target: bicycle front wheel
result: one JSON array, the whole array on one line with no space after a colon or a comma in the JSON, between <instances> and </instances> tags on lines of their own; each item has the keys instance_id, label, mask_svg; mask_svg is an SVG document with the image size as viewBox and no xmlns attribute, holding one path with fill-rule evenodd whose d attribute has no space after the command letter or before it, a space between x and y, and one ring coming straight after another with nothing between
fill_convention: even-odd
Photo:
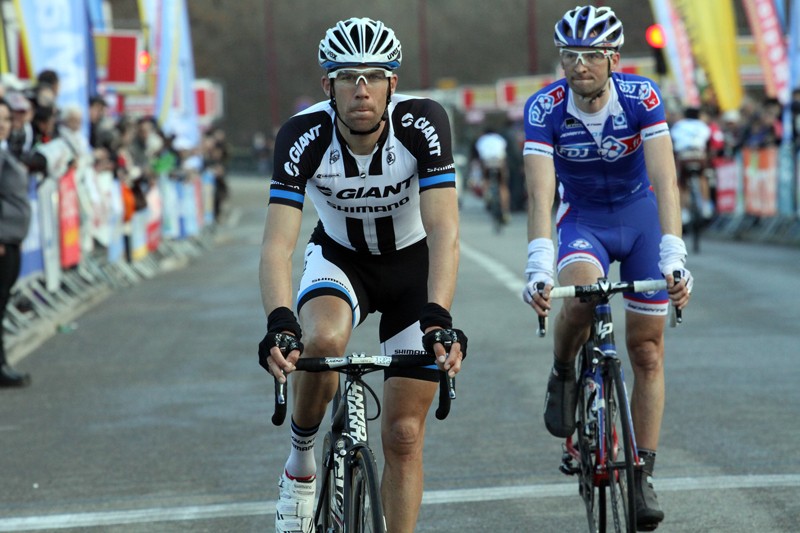
<instances>
[{"instance_id":1,"label":"bicycle front wheel","mask_svg":"<svg viewBox=\"0 0 800 533\"><path fill-rule=\"evenodd\" d=\"M633 436L630 412L620 361L615 359L608 361L606 368L604 398L605 402L604 421L604 449L605 467L608 479L608 491L607 504L611 511L606 530L618 533L636 533L636 517L634 493L634 471L636 459L633 449ZM601 526L600 532L605 531Z\"/></svg>"},{"instance_id":2,"label":"bicycle front wheel","mask_svg":"<svg viewBox=\"0 0 800 533\"><path fill-rule=\"evenodd\" d=\"M597 393L596 386L589 386L585 375L589 370L594 349L594 345L590 340L582 347L581 362L579 373L578 409L577 416L578 429L576 439L580 459L579 472L579 492L585 504L589 533L596 533L600 524L605 522L605 488L599 481L596 464L599 452L596 442L598 431L596 413L593 409L593 395Z\"/></svg>"},{"instance_id":3,"label":"bicycle front wheel","mask_svg":"<svg viewBox=\"0 0 800 533\"><path fill-rule=\"evenodd\" d=\"M382 505L376 464L371 450L365 447L356 449L352 460L351 469L351 486L349 503L347 509L346 523L348 532L359 533L367 532L376 533L386 533L386 528Z\"/></svg>"}]
</instances>

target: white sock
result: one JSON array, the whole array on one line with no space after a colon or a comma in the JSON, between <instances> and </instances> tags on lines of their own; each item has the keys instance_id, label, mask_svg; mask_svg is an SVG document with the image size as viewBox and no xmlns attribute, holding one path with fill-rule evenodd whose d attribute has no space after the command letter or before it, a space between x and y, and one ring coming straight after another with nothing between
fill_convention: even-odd
<instances>
[{"instance_id":1,"label":"white sock","mask_svg":"<svg viewBox=\"0 0 800 533\"><path fill-rule=\"evenodd\" d=\"M314 445L319 426L307 429L299 428L292 419L291 426L291 449L290 454L285 466L286 473L292 478L302 480L312 480L316 473L316 466Z\"/></svg>"}]
</instances>

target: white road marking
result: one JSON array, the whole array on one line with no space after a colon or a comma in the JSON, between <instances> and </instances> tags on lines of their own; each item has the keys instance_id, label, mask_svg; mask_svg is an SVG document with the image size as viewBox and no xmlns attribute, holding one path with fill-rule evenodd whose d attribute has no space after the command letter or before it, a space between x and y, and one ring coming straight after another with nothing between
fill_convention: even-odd
<instances>
[{"instance_id":1,"label":"white road marking","mask_svg":"<svg viewBox=\"0 0 800 533\"><path fill-rule=\"evenodd\" d=\"M132 524L270 515L274 513L276 501L253 502L117 511L95 512L20 517L0 518L0 531L29 531ZM425 491L422 505L434 505L520 499L540 499L558 497L569 497L577 499L577 482L565 483L433 491ZM783 475L760 475L714 476L694 478L658 478L656 484L659 492L679 492L703 490L728 490L800 487L800 474Z\"/></svg>"},{"instance_id":2,"label":"white road marking","mask_svg":"<svg viewBox=\"0 0 800 533\"><path fill-rule=\"evenodd\" d=\"M460 250L462 255L473 261L483 268L494 278L521 300L522 300L522 291L525 285L524 276L516 274L491 257L475 249L468 245L462 240L460 243Z\"/></svg>"}]
</instances>

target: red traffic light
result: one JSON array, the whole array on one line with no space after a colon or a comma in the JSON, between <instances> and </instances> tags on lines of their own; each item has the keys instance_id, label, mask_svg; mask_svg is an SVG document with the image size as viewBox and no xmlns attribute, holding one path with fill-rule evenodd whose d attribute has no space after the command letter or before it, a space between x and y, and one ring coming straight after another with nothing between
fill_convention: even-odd
<instances>
[{"instance_id":1,"label":"red traffic light","mask_svg":"<svg viewBox=\"0 0 800 533\"><path fill-rule=\"evenodd\" d=\"M660 49L665 47L666 42L666 38L662 26L659 24L653 24L648 27L645 34L646 41L648 45L654 48Z\"/></svg>"},{"instance_id":2,"label":"red traffic light","mask_svg":"<svg viewBox=\"0 0 800 533\"><path fill-rule=\"evenodd\" d=\"M138 66L139 70L143 72L147 72L151 65L152 58L148 50L144 50L139 53L138 60Z\"/></svg>"}]
</instances>

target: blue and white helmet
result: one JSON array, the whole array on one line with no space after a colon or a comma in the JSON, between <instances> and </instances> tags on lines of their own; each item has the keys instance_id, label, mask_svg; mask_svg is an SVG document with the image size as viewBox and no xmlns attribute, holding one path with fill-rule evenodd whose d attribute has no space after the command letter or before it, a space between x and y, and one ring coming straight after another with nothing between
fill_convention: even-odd
<instances>
[{"instance_id":1,"label":"blue and white helmet","mask_svg":"<svg viewBox=\"0 0 800 533\"><path fill-rule=\"evenodd\" d=\"M366 18L351 18L340 22L327 31L319 46L318 58L320 66L326 70L332 70L344 67L351 67L363 64L393 70L400 66L402 59L401 46L393 31L381 22Z\"/></svg>"},{"instance_id":2,"label":"blue and white helmet","mask_svg":"<svg viewBox=\"0 0 800 533\"><path fill-rule=\"evenodd\" d=\"M623 27L621 22L616 16L612 9L608 7L578 6L566 13L561 20L556 23L555 27L554 42L557 47L590 47L619 49L624 42Z\"/></svg>"}]
</instances>

